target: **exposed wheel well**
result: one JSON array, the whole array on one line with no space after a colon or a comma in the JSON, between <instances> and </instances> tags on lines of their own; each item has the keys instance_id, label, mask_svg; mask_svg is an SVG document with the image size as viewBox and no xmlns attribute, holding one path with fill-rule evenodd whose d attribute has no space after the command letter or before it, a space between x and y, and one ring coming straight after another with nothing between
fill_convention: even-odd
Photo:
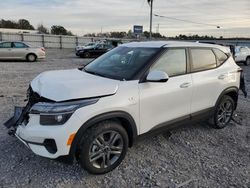
<instances>
[{"instance_id":1,"label":"exposed wheel well","mask_svg":"<svg viewBox=\"0 0 250 188\"><path fill-rule=\"evenodd\" d=\"M118 121L126 131L128 135L129 141L129 147L132 147L133 143L133 131L132 127L130 123L127 119L120 117L118 117L116 118L107 119L109 120Z\"/></svg>"},{"instance_id":2,"label":"exposed wheel well","mask_svg":"<svg viewBox=\"0 0 250 188\"><path fill-rule=\"evenodd\" d=\"M219 98L218 103L219 101L224 95L228 95L229 96L234 100L235 104L235 110L237 108L238 98L238 90L234 89L235 88L231 88L227 90L226 90L223 92L222 93L220 97Z\"/></svg>"}]
</instances>

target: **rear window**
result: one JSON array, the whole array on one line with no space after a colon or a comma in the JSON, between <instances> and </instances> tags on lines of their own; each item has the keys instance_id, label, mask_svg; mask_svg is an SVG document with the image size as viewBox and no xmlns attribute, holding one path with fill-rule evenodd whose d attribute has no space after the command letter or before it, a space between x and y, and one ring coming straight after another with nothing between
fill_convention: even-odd
<instances>
[{"instance_id":1,"label":"rear window","mask_svg":"<svg viewBox=\"0 0 250 188\"><path fill-rule=\"evenodd\" d=\"M216 59L215 55L211 49L191 49L191 53L192 61L191 67L193 72L206 70L211 69L216 67Z\"/></svg>"},{"instance_id":2,"label":"rear window","mask_svg":"<svg viewBox=\"0 0 250 188\"><path fill-rule=\"evenodd\" d=\"M214 52L217 58L217 66L219 66L225 62L228 58L228 57L225 53L218 49L213 49Z\"/></svg>"}]
</instances>

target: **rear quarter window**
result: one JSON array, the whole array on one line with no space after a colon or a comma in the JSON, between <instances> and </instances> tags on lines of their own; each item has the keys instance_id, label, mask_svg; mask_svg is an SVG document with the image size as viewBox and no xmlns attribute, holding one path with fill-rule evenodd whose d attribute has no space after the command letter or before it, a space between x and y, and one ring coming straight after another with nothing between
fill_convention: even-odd
<instances>
[{"instance_id":1,"label":"rear quarter window","mask_svg":"<svg viewBox=\"0 0 250 188\"><path fill-rule=\"evenodd\" d=\"M213 49L214 52L216 56L217 60L217 66L219 66L225 62L228 58L228 54L227 56L225 53L218 49Z\"/></svg>"}]
</instances>

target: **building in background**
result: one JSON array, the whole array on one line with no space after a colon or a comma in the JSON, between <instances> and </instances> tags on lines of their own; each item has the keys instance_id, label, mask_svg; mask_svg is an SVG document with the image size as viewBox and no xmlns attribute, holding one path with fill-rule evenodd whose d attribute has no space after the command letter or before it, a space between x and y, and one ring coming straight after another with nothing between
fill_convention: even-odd
<instances>
[{"instance_id":1,"label":"building in background","mask_svg":"<svg viewBox=\"0 0 250 188\"><path fill-rule=\"evenodd\" d=\"M15 33L20 34L24 33L33 34L39 34L39 31L37 30L29 30L15 29L4 28L0 28L0 32L5 33Z\"/></svg>"}]
</instances>

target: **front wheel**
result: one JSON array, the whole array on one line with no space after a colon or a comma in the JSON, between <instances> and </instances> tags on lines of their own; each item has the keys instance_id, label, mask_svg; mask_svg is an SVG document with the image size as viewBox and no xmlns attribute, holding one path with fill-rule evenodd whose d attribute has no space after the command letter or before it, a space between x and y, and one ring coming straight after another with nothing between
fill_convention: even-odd
<instances>
[{"instance_id":1,"label":"front wheel","mask_svg":"<svg viewBox=\"0 0 250 188\"><path fill-rule=\"evenodd\" d=\"M90 58L91 56L89 52L85 52L83 56L85 58Z\"/></svg>"},{"instance_id":2,"label":"front wheel","mask_svg":"<svg viewBox=\"0 0 250 188\"><path fill-rule=\"evenodd\" d=\"M119 165L124 158L126 154L128 147L128 136L126 131L118 122L112 121L104 121L87 130L83 136L80 143L80 150L79 161L82 167L89 172L93 174L103 174L113 170Z\"/></svg>"},{"instance_id":3,"label":"front wheel","mask_svg":"<svg viewBox=\"0 0 250 188\"><path fill-rule=\"evenodd\" d=\"M247 66L249 66L250 64L250 57L247 57L247 58L244 64Z\"/></svg>"},{"instance_id":4,"label":"front wheel","mask_svg":"<svg viewBox=\"0 0 250 188\"><path fill-rule=\"evenodd\" d=\"M210 122L210 123L214 128L221 129L227 126L232 118L233 113L235 109L235 103L233 99L229 96L225 95L225 97L224 95L218 104L217 104L213 117L211 117Z\"/></svg>"}]
</instances>

